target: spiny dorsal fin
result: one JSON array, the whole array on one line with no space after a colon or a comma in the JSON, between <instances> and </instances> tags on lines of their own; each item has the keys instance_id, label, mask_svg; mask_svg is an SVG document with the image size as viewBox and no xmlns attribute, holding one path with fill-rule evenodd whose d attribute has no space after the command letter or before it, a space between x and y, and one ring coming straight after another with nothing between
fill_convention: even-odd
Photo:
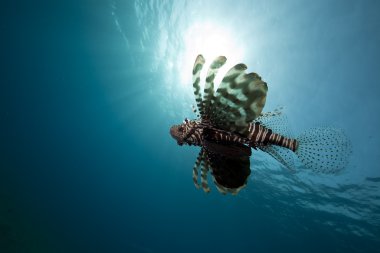
<instances>
[{"instance_id":1,"label":"spiny dorsal fin","mask_svg":"<svg viewBox=\"0 0 380 253\"><path fill-rule=\"evenodd\" d=\"M201 91L200 86L200 73L202 69L205 62L205 60L202 55L198 55L195 61L193 68L193 73L192 71L193 77L193 86L196 103L199 111L202 117L204 116L203 104Z\"/></svg>"},{"instance_id":2,"label":"spiny dorsal fin","mask_svg":"<svg viewBox=\"0 0 380 253\"><path fill-rule=\"evenodd\" d=\"M245 71L248 68L243 64L237 64L227 72L216 92L215 98L212 104L212 109L210 115L211 121L217 126L225 130L237 132L243 134L247 134L248 124L260 115L265 104L267 89L266 83L262 81L260 76L255 73L246 74Z\"/></svg>"},{"instance_id":3,"label":"spiny dorsal fin","mask_svg":"<svg viewBox=\"0 0 380 253\"><path fill-rule=\"evenodd\" d=\"M210 66L207 73L205 86L204 91L204 105L205 115L209 115L211 109L210 106L212 100L213 102L214 98L214 80L218 71L225 63L227 59L223 56L220 56L215 59L214 60Z\"/></svg>"},{"instance_id":4,"label":"spiny dorsal fin","mask_svg":"<svg viewBox=\"0 0 380 253\"><path fill-rule=\"evenodd\" d=\"M192 111L195 113L197 113L197 110L193 104L192 106Z\"/></svg>"},{"instance_id":5,"label":"spiny dorsal fin","mask_svg":"<svg viewBox=\"0 0 380 253\"><path fill-rule=\"evenodd\" d=\"M193 104L192 106L192 111L195 113L196 117L196 118L200 118L200 115L199 115L197 110Z\"/></svg>"}]
</instances>

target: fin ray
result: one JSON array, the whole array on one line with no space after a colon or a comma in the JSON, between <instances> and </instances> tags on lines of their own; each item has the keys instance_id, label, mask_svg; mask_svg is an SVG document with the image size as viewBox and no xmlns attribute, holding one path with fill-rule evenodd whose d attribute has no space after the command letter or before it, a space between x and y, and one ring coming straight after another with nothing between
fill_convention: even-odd
<instances>
[{"instance_id":1,"label":"fin ray","mask_svg":"<svg viewBox=\"0 0 380 253\"><path fill-rule=\"evenodd\" d=\"M211 121L217 126L225 130L236 132L243 134L247 134L248 124L260 115L265 104L267 89L266 83L262 81L260 76L255 73L246 74L245 71L248 68L243 64L237 64L227 72L218 88L214 99L212 102L212 112L210 116Z\"/></svg>"},{"instance_id":2,"label":"fin ray","mask_svg":"<svg viewBox=\"0 0 380 253\"><path fill-rule=\"evenodd\" d=\"M295 168L294 155L292 151L286 148L279 146L273 145L270 145L266 146L260 147L261 150L267 153L280 163L285 167L292 172L295 172Z\"/></svg>"},{"instance_id":3,"label":"fin ray","mask_svg":"<svg viewBox=\"0 0 380 253\"><path fill-rule=\"evenodd\" d=\"M193 167L193 181L196 188L198 189L200 188L200 184L198 182L198 176L199 172L198 172L204 158L204 149L202 148L199 154Z\"/></svg>"},{"instance_id":4,"label":"fin ray","mask_svg":"<svg viewBox=\"0 0 380 253\"><path fill-rule=\"evenodd\" d=\"M202 55L198 55L195 61L193 68L193 73L192 71L193 77L193 90L195 98L199 113L202 115L200 116L204 116L204 112L203 107L202 97L200 85L200 73L202 69L205 62L205 60L203 56Z\"/></svg>"},{"instance_id":5,"label":"fin ray","mask_svg":"<svg viewBox=\"0 0 380 253\"><path fill-rule=\"evenodd\" d=\"M227 60L225 56L220 56L215 59L214 60L210 66L207 73L205 86L204 91L204 101L203 99L204 104L205 114L209 116L211 108L210 107L212 100L214 100L214 80L219 69L225 64L226 60Z\"/></svg>"},{"instance_id":6,"label":"fin ray","mask_svg":"<svg viewBox=\"0 0 380 253\"><path fill-rule=\"evenodd\" d=\"M254 120L254 122L258 122L261 125L272 130L274 133L279 134L287 138L289 138L294 139L294 135L289 126L289 123L287 117L280 109L277 109L272 112L268 112L263 114L259 117Z\"/></svg>"},{"instance_id":7,"label":"fin ray","mask_svg":"<svg viewBox=\"0 0 380 253\"><path fill-rule=\"evenodd\" d=\"M314 171L329 174L335 174L343 170L347 166L352 150L351 143L341 129L339 129L328 127L323 128L313 128L300 135L297 139L299 143L299 147L295 152L305 166Z\"/></svg>"}]
</instances>

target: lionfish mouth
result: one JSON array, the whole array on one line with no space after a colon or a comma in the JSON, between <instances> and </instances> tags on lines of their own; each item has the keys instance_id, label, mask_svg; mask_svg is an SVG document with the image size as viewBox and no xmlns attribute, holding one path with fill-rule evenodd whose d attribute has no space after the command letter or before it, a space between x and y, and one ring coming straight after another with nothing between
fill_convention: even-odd
<instances>
[{"instance_id":1,"label":"lionfish mouth","mask_svg":"<svg viewBox=\"0 0 380 253\"><path fill-rule=\"evenodd\" d=\"M177 144L182 146L183 144L183 139L178 129L179 127L179 125L173 125L170 129L170 134L177 142Z\"/></svg>"}]
</instances>

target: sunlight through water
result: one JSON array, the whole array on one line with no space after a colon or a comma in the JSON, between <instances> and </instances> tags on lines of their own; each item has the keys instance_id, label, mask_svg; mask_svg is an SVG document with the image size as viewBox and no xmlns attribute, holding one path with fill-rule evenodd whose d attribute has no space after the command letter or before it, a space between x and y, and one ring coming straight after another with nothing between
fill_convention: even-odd
<instances>
[{"instance_id":1,"label":"sunlight through water","mask_svg":"<svg viewBox=\"0 0 380 253\"><path fill-rule=\"evenodd\" d=\"M179 71L181 83L185 84L192 79L192 73L188 70L191 70L196 55L201 54L203 55L206 61L205 67L207 66L218 56L223 55L227 57L227 62L221 72L216 77L215 83L219 83L227 70L233 65L241 62L244 58L244 45L238 43L235 38L234 33L224 26L218 25L218 23L210 21L205 21L201 22L194 22L184 33L184 46L183 50L179 52L178 62L177 63L183 71ZM204 80L206 75L206 70L204 69L201 76L201 80Z\"/></svg>"}]
</instances>

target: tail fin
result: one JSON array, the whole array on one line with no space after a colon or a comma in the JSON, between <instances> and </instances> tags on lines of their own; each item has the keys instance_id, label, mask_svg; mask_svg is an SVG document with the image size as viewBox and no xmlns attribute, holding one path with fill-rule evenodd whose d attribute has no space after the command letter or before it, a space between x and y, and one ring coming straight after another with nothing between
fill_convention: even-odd
<instances>
[{"instance_id":1,"label":"tail fin","mask_svg":"<svg viewBox=\"0 0 380 253\"><path fill-rule=\"evenodd\" d=\"M351 144L350 142L342 130L328 127L326 128L313 128L300 135L297 139L298 143L299 143L298 148L295 152L306 167L316 172L320 172L328 174L335 174L341 171L347 166L349 157L351 153Z\"/></svg>"}]
</instances>

